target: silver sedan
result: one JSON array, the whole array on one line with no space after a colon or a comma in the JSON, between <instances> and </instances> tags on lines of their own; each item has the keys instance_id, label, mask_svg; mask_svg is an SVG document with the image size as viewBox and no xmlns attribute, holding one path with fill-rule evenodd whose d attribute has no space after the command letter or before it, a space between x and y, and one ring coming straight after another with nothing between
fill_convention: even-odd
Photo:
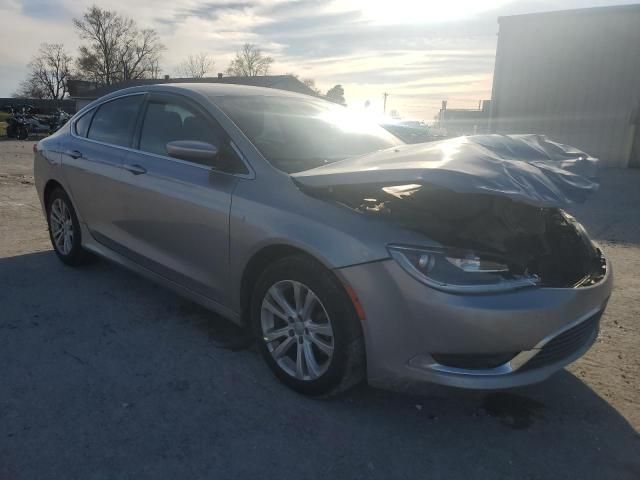
<instances>
[{"instance_id":1,"label":"silver sedan","mask_svg":"<svg viewBox=\"0 0 640 480\"><path fill-rule=\"evenodd\" d=\"M469 388L501 388L539 382L583 354L593 342L612 286L611 267L577 221L557 206L565 186L589 191L592 185L557 173L559 167L535 162L508 163L499 152L533 145L531 139L474 137L408 146L383 129L340 106L319 99L270 89L214 84L165 84L131 88L108 95L83 108L59 132L39 142L35 150L35 179L55 252L64 264L76 266L97 255L118 263L168 287L251 330L268 365L279 379L297 391L315 395L339 392L364 380L382 386L424 381ZM567 150L570 164L584 159Z\"/></svg>"}]
</instances>

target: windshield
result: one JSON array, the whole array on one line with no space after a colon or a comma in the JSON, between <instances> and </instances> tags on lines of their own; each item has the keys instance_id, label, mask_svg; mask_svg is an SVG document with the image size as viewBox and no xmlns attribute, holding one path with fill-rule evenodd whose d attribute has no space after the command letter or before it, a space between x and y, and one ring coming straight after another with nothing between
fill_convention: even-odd
<instances>
[{"instance_id":1,"label":"windshield","mask_svg":"<svg viewBox=\"0 0 640 480\"><path fill-rule=\"evenodd\" d=\"M398 145L402 142L381 127L339 105L311 98L275 96L226 96L213 99L220 107L236 124L270 163L277 168L287 173L293 173L309 169L350 157L364 154Z\"/></svg>"}]
</instances>

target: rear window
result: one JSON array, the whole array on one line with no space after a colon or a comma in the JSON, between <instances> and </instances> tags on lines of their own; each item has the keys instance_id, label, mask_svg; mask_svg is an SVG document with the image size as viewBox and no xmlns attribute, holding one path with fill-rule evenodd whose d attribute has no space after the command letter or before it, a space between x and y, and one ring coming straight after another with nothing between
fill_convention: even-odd
<instances>
[{"instance_id":1,"label":"rear window","mask_svg":"<svg viewBox=\"0 0 640 480\"><path fill-rule=\"evenodd\" d=\"M143 100L143 95L134 95L116 99L103 104L99 107L95 114L88 133L88 138L98 141L115 145L128 147L130 146L134 128L140 106Z\"/></svg>"}]
</instances>

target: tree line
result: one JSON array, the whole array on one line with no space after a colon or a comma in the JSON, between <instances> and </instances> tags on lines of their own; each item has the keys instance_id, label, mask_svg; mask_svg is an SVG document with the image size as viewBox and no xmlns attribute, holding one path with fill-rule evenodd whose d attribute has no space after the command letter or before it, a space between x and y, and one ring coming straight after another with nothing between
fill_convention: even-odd
<instances>
[{"instance_id":1,"label":"tree line","mask_svg":"<svg viewBox=\"0 0 640 480\"><path fill-rule=\"evenodd\" d=\"M65 49L62 43L43 43L28 65L30 71L14 96L32 98L63 99L68 93L67 81L71 79L89 80L99 87L137 79L158 79L161 72L160 62L162 54L166 49L155 30L150 28L140 28L134 20L114 11L106 10L94 5L79 18L73 18L73 26L82 42L75 60ZM227 75L238 76L256 76L267 75L274 61L272 57L265 54L256 45L247 43L238 51L226 70ZM211 56L204 52L190 55L177 66L177 74L192 78L203 78L212 73L215 62ZM341 85L336 85L324 95L316 88L314 79L300 79L317 95L340 104L345 104L344 91Z\"/></svg>"}]
</instances>

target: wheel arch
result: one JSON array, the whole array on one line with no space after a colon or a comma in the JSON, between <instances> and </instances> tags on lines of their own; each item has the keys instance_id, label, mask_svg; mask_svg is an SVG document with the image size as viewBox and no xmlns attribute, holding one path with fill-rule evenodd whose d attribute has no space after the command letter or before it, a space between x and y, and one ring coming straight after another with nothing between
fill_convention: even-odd
<instances>
[{"instance_id":1,"label":"wheel arch","mask_svg":"<svg viewBox=\"0 0 640 480\"><path fill-rule=\"evenodd\" d=\"M48 210L49 203L49 199L53 191L57 188L62 189L68 196L68 192L64 188L61 183L54 179L49 179L45 185L43 192L43 202L46 210Z\"/></svg>"},{"instance_id":2,"label":"wheel arch","mask_svg":"<svg viewBox=\"0 0 640 480\"><path fill-rule=\"evenodd\" d=\"M44 187L42 195L42 199L44 207L44 211L48 214L48 208L49 200L50 196L56 188L60 188L64 192L68 198L74 210L79 222L82 224L84 222L83 217L69 189L65 187L61 181L54 178L50 178L46 183Z\"/></svg>"},{"instance_id":3,"label":"wheel arch","mask_svg":"<svg viewBox=\"0 0 640 480\"><path fill-rule=\"evenodd\" d=\"M332 271L326 264L315 256L301 248L286 244L274 244L265 246L253 254L247 263L243 271L240 284L240 295L241 317L244 324L248 326L250 310L249 306L254 286L263 271L271 264L283 258L294 255L306 256L319 264L324 266L327 270Z\"/></svg>"},{"instance_id":4,"label":"wheel arch","mask_svg":"<svg viewBox=\"0 0 640 480\"><path fill-rule=\"evenodd\" d=\"M252 309L256 307L251 297L254 287L259 280L261 273L271 264L287 257L296 256L302 256L323 267L328 273L327 277L333 277L338 283L332 291L344 296L342 301L345 308L353 310L353 315L348 322L338 322L343 324L342 330L346 342L343 353L340 358L344 358L342 370L333 370L333 377L337 371L341 372L334 383L328 384L328 390L314 390L299 386L293 386L279 373L275 373L279 378L295 390L309 394L334 395L356 385L366 378L366 353L362 320L359 310L360 306L354 292L341 276L324 262L304 249L286 244L276 244L264 247L255 253L248 262L243 272L241 283L242 287L241 295L242 303L241 318L249 332L258 333L251 329L252 325L251 319ZM261 342L258 334L257 342ZM336 291L336 287L343 292ZM338 314L338 319L343 318Z\"/></svg>"}]
</instances>

